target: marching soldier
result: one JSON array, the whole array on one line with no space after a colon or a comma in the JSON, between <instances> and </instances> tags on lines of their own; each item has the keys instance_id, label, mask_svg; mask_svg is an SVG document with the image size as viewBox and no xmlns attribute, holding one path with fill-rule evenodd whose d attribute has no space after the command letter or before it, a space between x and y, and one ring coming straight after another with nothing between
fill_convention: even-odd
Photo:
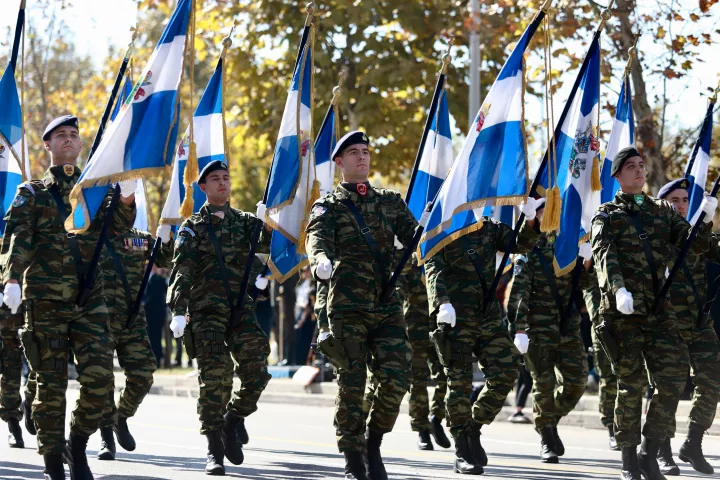
<instances>
[{"instance_id":1,"label":"marching soldier","mask_svg":"<svg viewBox=\"0 0 720 480\"><path fill-rule=\"evenodd\" d=\"M145 265L152 252L154 240L150 234L133 228L125 232L111 232L105 240L106 251L102 261L103 280L106 302L110 319L109 325L118 360L125 373L126 382L117 407L112 390L108 396L100 425L101 448L97 456L99 460L114 460L116 449L113 432L117 435L118 442L126 451L134 451L136 444L126 421L135 414L141 402L149 392L153 382L153 374L158 364L151 347L147 332L147 324L143 307L134 312L134 306L145 271ZM155 263L159 268L167 268L167 257L171 256L170 227L166 225L159 228L158 233L163 244Z\"/></svg>"},{"instance_id":2,"label":"marching soldier","mask_svg":"<svg viewBox=\"0 0 720 480\"><path fill-rule=\"evenodd\" d=\"M4 301L14 313L23 301L25 306L25 321L22 343L31 368L37 376L37 395L31 408L37 431L38 452L45 457L45 479L64 479L63 451L68 462L73 479L92 479L85 452L89 436L98 428L106 398L113 382L111 337L107 329L109 319L104 299L101 275L96 274L86 305L78 305L78 299L85 282L86 268L97 243L105 212L106 202L87 232L79 235L67 235L63 222L69 213L68 197L81 172L75 165L82 146L76 117L68 115L52 120L41 137L51 157L51 165L42 179L22 184L6 216L6 227L2 245L3 254L7 255L4 271ZM68 347L72 347L80 374L80 396L73 413L67 447L64 434L67 381ZM135 217L134 182L120 182L121 196L113 218L113 228L120 231L130 230Z\"/></svg>"},{"instance_id":3,"label":"marching soldier","mask_svg":"<svg viewBox=\"0 0 720 480\"><path fill-rule=\"evenodd\" d=\"M503 323L501 310L494 291L490 295L492 303L485 312L484 300L488 295L487 289L495 274L496 252L504 250L513 231L511 227L475 213L478 217L478 229L448 244L425 264L430 314L437 317L438 328L433 334L433 340L446 373L449 390L447 397L447 410L456 449L454 468L458 474L482 474L488 459L480 441L480 427L491 423L500 411L508 394L512 390L520 363L520 354L510 338ZM514 253L524 253L531 249L539 237L536 218L537 201L530 196L522 207L525 219L519 233ZM486 380L484 388L472 407L470 400L473 373L472 358L474 354L477 358Z\"/></svg>"},{"instance_id":4,"label":"marching soldier","mask_svg":"<svg viewBox=\"0 0 720 480\"><path fill-rule=\"evenodd\" d=\"M20 423L25 413L29 418L29 412L26 413L26 406L20 395L22 368L22 350L18 333L24 322L22 313L18 312L13 315L6 306L1 306L0 311L0 418L7 423L9 432L8 445L12 448L25 448ZM28 432L34 435L34 430Z\"/></svg>"},{"instance_id":5,"label":"marching soldier","mask_svg":"<svg viewBox=\"0 0 720 480\"><path fill-rule=\"evenodd\" d=\"M600 314L603 320L597 332L618 376L618 393L615 411L615 432L618 445L622 450L622 479L640 479L641 475L652 480L663 478L656 459L659 447L672 432L674 415L686 381L688 350L679 333L675 312L670 301L665 300L658 310L652 310L666 269L674 253L673 246L681 247L688 237L690 225L681 215L675 212L667 201L650 197L643 192L646 175L645 164L640 154L632 146L619 151L612 163L611 173L619 182L620 188L613 201L601 206L592 221L592 248L601 293ZM707 216L691 248L692 253L702 254L709 249L711 224L717 205L717 199L707 196L700 207ZM656 391L648 407L647 418L642 431L642 444L638 454L635 449L641 442L642 389L646 364Z\"/></svg>"},{"instance_id":6,"label":"marching soldier","mask_svg":"<svg viewBox=\"0 0 720 480\"><path fill-rule=\"evenodd\" d=\"M714 473L714 469L706 460L702 451L702 442L703 434L713 423L720 394L720 344L704 302L708 300L707 289L708 282L705 265L705 258L692 254L687 256L670 288L670 300L674 308L681 336L688 347L690 364L695 392L689 417L688 435L679 452L680 459L690 463L696 471L710 475ZM657 197L669 201L675 211L683 217L687 218L689 203L688 189L689 183L686 179L679 179L670 182L661 188ZM669 435L661 445L658 454L661 472L667 475L680 475L680 470L673 460L670 438L675 432L675 415L673 415ZM719 257L716 241L708 254L712 255L711 261L717 262ZM667 267L672 268L672 261Z\"/></svg>"},{"instance_id":7,"label":"marching soldier","mask_svg":"<svg viewBox=\"0 0 720 480\"><path fill-rule=\"evenodd\" d=\"M533 378L533 408L536 431L541 435L541 462L546 463L558 463L558 457L564 455L564 446L558 434L557 423L573 409L584 393L588 373L584 347L580 334L580 315L573 298L578 296L581 279L572 274L556 277L553 267L555 247L555 233L544 234L527 257L525 265L516 270L508 304L508 314L510 318L515 317L515 343L524 355L525 362ZM592 256L590 245L586 243L580 246L580 255L577 262ZM537 218L541 220L544 209L544 204L537 210Z\"/></svg>"},{"instance_id":8,"label":"marching soldier","mask_svg":"<svg viewBox=\"0 0 720 480\"><path fill-rule=\"evenodd\" d=\"M229 207L230 179L227 164L218 160L210 162L201 172L197 183L208 198L200 211L183 222L177 237L167 300L173 316L170 327L177 338L183 335L188 355L197 359L199 384L198 409L201 425L201 433L208 438L208 457L205 470L208 475L224 475L223 456L237 466L245 460L241 445L248 442L248 435L244 425L245 418L257 410L257 403L270 378L267 368L267 358L270 352L268 339L255 319L253 300L246 294L242 310L237 310L237 300L251 245L252 232L264 214L256 216ZM223 400L227 382L227 360L228 350L237 364L236 370L242 382L241 388L233 394L226 407ZM264 232L257 250L261 253L269 253L269 235Z\"/></svg>"},{"instance_id":9,"label":"marching soldier","mask_svg":"<svg viewBox=\"0 0 720 480\"><path fill-rule=\"evenodd\" d=\"M307 250L314 279L328 284L327 307L329 330L318 337L319 348L333 363L337 370L339 387L336 402L335 423L338 447L346 459L345 478L378 480L388 478L379 452L383 435L393 430L402 399L408 390L411 358L400 300L396 292L384 292L396 259L395 236L403 246L410 244L417 223L400 196L394 192L373 187L368 182L370 162L369 139L363 132L352 131L339 140L332 156L344 178L334 191L315 203L307 229ZM371 370L379 381L366 426L363 410L363 394L366 382L368 354L372 359ZM363 451L366 452L367 466L363 460Z\"/></svg>"}]
</instances>

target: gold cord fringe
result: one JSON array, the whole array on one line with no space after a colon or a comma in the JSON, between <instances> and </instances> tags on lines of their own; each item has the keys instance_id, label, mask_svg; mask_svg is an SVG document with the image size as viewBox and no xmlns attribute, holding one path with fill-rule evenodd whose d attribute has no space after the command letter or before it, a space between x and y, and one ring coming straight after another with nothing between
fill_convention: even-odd
<instances>
[{"instance_id":1,"label":"gold cord fringe","mask_svg":"<svg viewBox=\"0 0 720 480\"><path fill-rule=\"evenodd\" d=\"M189 153L185 169L184 183L185 187L185 197L180 208L180 214L183 218L187 218L193 214L194 205L193 192L193 183L197 181L199 168L198 163L196 142L192 141L189 146Z\"/></svg>"},{"instance_id":2,"label":"gold cord fringe","mask_svg":"<svg viewBox=\"0 0 720 480\"><path fill-rule=\"evenodd\" d=\"M593 192L601 191L602 187L600 176L600 171L598 155L596 154L593 159L591 174L591 188Z\"/></svg>"},{"instance_id":3,"label":"gold cord fringe","mask_svg":"<svg viewBox=\"0 0 720 480\"><path fill-rule=\"evenodd\" d=\"M560 219L562 208L562 199L561 199L559 187L556 185L546 193L546 204L545 211L541 223L541 232L545 233L559 230L560 224Z\"/></svg>"}]
</instances>

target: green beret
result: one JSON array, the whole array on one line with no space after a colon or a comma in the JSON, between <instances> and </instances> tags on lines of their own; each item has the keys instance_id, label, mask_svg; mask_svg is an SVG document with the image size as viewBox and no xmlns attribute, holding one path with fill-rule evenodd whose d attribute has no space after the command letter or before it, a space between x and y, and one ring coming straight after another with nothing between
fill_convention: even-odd
<instances>
[{"instance_id":1,"label":"green beret","mask_svg":"<svg viewBox=\"0 0 720 480\"><path fill-rule=\"evenodd\" d=\"M611 170L611 176L615 176L620 170L626 161L631 158L636 157L642 157L638 151L633 147L626 147L621 150L617 153L612 161Z\"/></svg>"}]
</instances>

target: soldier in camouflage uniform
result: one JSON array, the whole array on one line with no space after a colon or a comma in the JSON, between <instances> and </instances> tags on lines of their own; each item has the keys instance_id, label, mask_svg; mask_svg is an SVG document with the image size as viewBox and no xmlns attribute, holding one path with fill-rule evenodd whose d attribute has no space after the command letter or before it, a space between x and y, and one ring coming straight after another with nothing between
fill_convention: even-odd
<instances>
[{"instance_id":1,"label":"soldier in camouflage uniform","mask_svg":"<svg viewBox=\"0 0 720 480\"><path fill-rule=\"evenodd\" d=\"M486 313L484 303L495 274L496 252L505 250L513 229L488 217L482 217L480 210L477 215L477 228L447 245L426 262L425 269L430 314L437 317L438 329L433 334L440 359L443 363L448 383L447 408L451 432L454 438L456 450L455 471L464 474L481 474L488 459L480 442L480 427L491 423L501 410L508 393L512 390L520 363L520 355L503 323L501 309L494 292L490 293L491 303ZM537 201L531 197L522 208L526 216L517 238L515 253L528 252L540 236L535 218ZM486 381L485 386L473 406L470 401L473 371L472 358L474 354L477 358Z\"/></svg>"},{"instance_id":2,"label":"soldier in camouflage uniform","mask_svg":"<svg viewBox=\"0 0 720 480\"><path fill-rule=\"evenodd\" d=\"M409 387L411 356L400 299L396 292L388 292L390 299L383 302L384 285L389 278L396 260L395 236L403 246L410 244L417 223L398 193L369 186L368 180L370 158L367 135L356 131L348 134L339 141L332 157L343 173L343 179L334 192L315 202L307 229L307 250L313 276L319 281L328 283L327 310L330 331L318 336L321 350L329 343L338 347L330 357L337 369L338 381L335 421L338 448L344 454L346 462L345 478L378 480L388 478L379 452L383 435L392 431L403 398ZM372 402L367 428L362 406L367 374L367 355L373 357L371 371L376 375L379 385ZM363 460L363 449L367 455L367 466Z\"/></svg>"},{"instance_id":3,"label":"soldier in camouflage uniform","mask_svg":"<svg viewBox=\"0 0 720 480\"><path fill-rule=\"evenodd\" d=\"M689 429L687 438L680 449L679 456L681 460L691 463L694 469L705 474L713 474L714 470L704 457L702 450L702 442L703 434L713 423L720 395L720 344L709 315L705 313L705 303L708 298L707 288L708 282L705 262L705 258L691 253L686 258L671 286L669 293L678 323L680 333L689 350L689 359L695 392L689 416ZM687 218L689 206L688 191L689 182L685 179L679 179L668 183L658 191L658 197L669 201L677 213ZM658 458L662 473L669 475L679 475L680 471L673 459L669 437L675 434L675 418L673 414L670 434L660 447ZM718 263L720 255L717 246L717 235L708 254L708 260Z\"/></svg>"},{"instance_id":4,"label":"soldier in camouflage uniform","mask_svg":"<svg viewBox=\"0 0 720 480\"><path fill-rule=\"evenodd\" d=\"M430 435L434 437L437 444L448 449L451 445L442 427L442 422L445 417L445 396L448 389L444 370L438 359L436 351L430 339L430 334L437 326L434 318L427 314L427 293L423 272L414 259L406 265L398 286L402 297L404 315L407 325L408 335L412 352L412 374L409 403L409 409L412 430L418 433L418 449L423 450L433 450L433 444ZM431 376L436 384L431 405L428 396L428 380Z\"/></svg>"},{"instance_id":5,"label":"soldier in camouflage uniform","mask_svg":"<svg viewBox=\"0 0 720 480\"><path fill-rule=\"evenodd\" d=\"M45 477L53 480L65 478L61 455L65 452L73 480L92 478L85 453L88 438L98 427L107 395L112 387L112 349L101 275L96 273L87 304L78 307L76 300L84 282L85 271L96 246L109 200L102 206L87 232L70 237L65 230L64 221L69 211L68 195L81 174L75 164L82 146L79 136L77 117L63 116L51 122L42 137L51 156L51 165L42 179L22 184L6 216L6 227L1 249L7 260L4 269L4 302L15 312L24 300L25 312L25 330L22 341L30 366L37 376L37 395L31 408L36 426L38 450L45 460ZM77 365L81 387L78 401L72 415L69 439L66 446L64 434L66 403L68 347L72 347ZM135 219L134 182L120 182L121 196L114 213L113 228L121 231L130 229ZM22 297L19 284L22 280Z\"/></svg>"},{"instance_id":6,"label":"soldier in camouflage uniform","mask_svg":"<svg viewBox=\"0 0 720 480\"><path fill-rule=\"evenodd\" d=\"M560 419L571 411L584 393L588 373L584 347L580 334L580 317L578 309L571 296L578 296L581 281L586 281L588 277L576 278L575 273L556 277L553 267L555 248L555 234L543 234L533 250L527 256L527 263L516 269L508 303L508 317L514 319L516 344L524 354L525 362L533 378L533 407L535 426L541 437L541 462L546 463L558 463L558 457L564 454L564 446L558 434L557 426ZM591 256L590 244L583 244L580 249L578 261ZM537 217L541 219L544 209L544 205L537 211Z\"/></svg>"},{"instance_id":7,"label":"soldier in camouflage uniform","mask_svg":"<svg viewBox=\"0 0 720 480\"><path fill-rule=\"evenodd\" d=\"M618 180L621 189L612 201L601 206L592 221L592 243L594 260L601 292L600 314L606 329L599 334L618 375L618 393L615 411L615 428L617 443L622 449L622 479L640 479L641 474L652 480L663 478L656 458L659 446L672 432L673 420L687 376L688 348L680 335L672 303L668 299L654 312L653 307L667 266L674 254L673 246L680 248L686 240L690 229L689 223L671 208L668 202L650 197L643 193L646 174L644 161L634 148L629 147L619 152L613 161L611 173ZM693 253L702 254L709 249L711 223L718 201L711 197L706 197L701 207L707 217L691 247ZM636 454L636 446L641 443L642 389L646 364L656 390L649 406L640 451Z\"/></svg>"},{"instance_id":8,"label":"soldier in camouflage uniform","mask_svg":"<svg viewBox=\"0 0 720 480\"><path fill-rule=\"evenodd\" d=\"M24 443L20 421L23 417L26 405L22 403L20 393L22 370L22 350L18 331L22 326L24 322L22 313L11 314L10 309L3 305L0 310L0 419L7 423L9 432L8 443L11 448L24 448ZM29 432L34 434L34 430Z\"/></svg>"},{"instance_id":9,"label":"soldier in camouflage uniform","mask_svg":"<svg viewBox=\"0 0 720 480\"><path fill-rule=\"evenodd\" d=\"M193 349L198 365L198 380L200 387L198 399L198 412L201 424L201 433L208 439L208 457L205 472L212 475L224 475L223 456L236 466L244 461L242 443L247 443L247 433L244 427L244 419L257 410L257 403L270 378L267 368L267 357L270 352L268 339L255 319L254 302L247 294L241 311L235 311L236 303L250 250L252 233L260 219L250 214L235 209L229 206L230 182L227 165L220 161L212 161L202 170L198 183L208 199L198 212L184 222L178 232L167 300L173 315L171 327L176 337L183 335L189 354ZM236 364L236 371L242 382L241 389L233 393L225 411L224 392L227 376L227 358L228 350ZM257 247L260 253L269 253L269 235L264 232Z\"/></svg>"},{"instance_id":10,"label":"soldier in camouflage uniform","mask_svg":"<svg viewBox=\"0 0 720 480\"><path fill-rule=\"evenodd\" d=\"M605 352L600 344L595 328L591 328L591 333L593 348L593 355L595 370L599 378L599 409L602 424L608 429L609 439L609 446L611 450L619 450L615 437L613 424L614 418L615 401L617 396L617 378L614 372ZM588 273L591 277L588 287L583 290L584 300L592 325L599 325L601 320L598 312L600 305L600 291L597 281L597 277L592 265Z\"/></svg>"},{"instance_id":11,"label":"soldier in camouflage uniform","mask_svg":"<svg viewBox=\"0 0 720 480\"><path fill-rule=\"evenodd\" d=\"M128 320L130 312L139 294L139 290L145 271L146 263L152 252L154 240L150 234L134 228L126 232L117 232L109 233L105 243L106 248L102 261L103 278L106 303L110 319L110 330L120 365L123 369L126 377L126 382L117 407L115 403L114 391L111 391L107 398L100 427L102 441L98 459L103 460L114 460L116 449L113 432L117 435L118 442L126 451L134 451L136 443L128 428L127 419L135 414L140 404L151 388L153 381L153 374L157 366L157 362L149 341L144 309L140 307L131 325ZM171 256L170 230L169 226L158 228L158 234L162 233L162 247L154 263L160 268L167 268L167 258Z\"/></svg>"}]
</instances>

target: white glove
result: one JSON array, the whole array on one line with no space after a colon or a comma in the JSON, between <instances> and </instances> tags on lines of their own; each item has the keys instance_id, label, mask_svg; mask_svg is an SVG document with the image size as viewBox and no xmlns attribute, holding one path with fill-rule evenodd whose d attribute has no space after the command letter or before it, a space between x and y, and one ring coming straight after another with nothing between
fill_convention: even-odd
<instances>
[{"instance_id":1,"label":"white glove","mask_svg":"<svg viewBox=\"0 0 720 480\"><path fill-rule=\"evenodd\" d=\"M323 257L318 263L316 269L316 276L321 280L327 280L331 277L332 271L332 265L329 259Z\"/></svg>"},{"instance_id":2,"label":"white glove","mask_svg":"<svg viewBox=\"0 0 720 480\"><path fill-rule=\"evenodd\" d=\"M396 235L394 238L394 245L397 250L401 250L405 247L404 246L398 239Z\"/></svg>"},{"instance_id":3,"label":"white glove","mask_svg":"<svg viewBox=\"0 0 720 480\"><path fill-rule=\"evenodd\" d=\"M628 315L632 314L634 311L633 299L632 294L623 287L619 289L616 293L616 298L617 310L623 314Z\"/></svg>"},{"instance_id":4,"label":"white glove","mask_svg":"<svg viewBox=\"0 0 720 480\"><path fill-rule=\"evenodd\" d=\"M592 248L589 242L586 242L579 246L579 253L578 255L585 260L589 260L592 259Z\"/></svg>"},{"instance_id":5,"label":"white glove","mask_svg":"<svg viewBox=\"0 0 720 480\"><path fill-rule=\"evenodd\" d=\"M526 202L520 205L521 211L525 216L526 220L534 220L536 217L536 212L538 201L534 198L529 196Z\"/></svg>"},{"instance_id":6,"label":"white glove","mask_svg":"<svg viewBox=\"0 0 720 480\"><path fill-rule=\"evenodd\" d=\"M260 200L257 204L256 217L262 221L265 222L266 218L266 205L261 201Z\"/></svg>"},{"instance_id":7,"label":"white glove","mask_svg":"<svg viewBox=\"0 0 720 480\"><path fill-rule=\"evenodd\" d=\"M268 278L262 275L258 275L256 278L255 283L255 287L260 290L265 290L263 289L267 288L268 282Z\"/></svg>"},{"instance_id":8,"label":"white glove","mask_svg":"<svg viewBox=\"0 0 720 480\"><path fill-rule=\"evenodd\" d=\"M430 211L423 211L423 212L419 221L419 225L424 228L425 228L427 224L430 217L431 213Z\"/></svg>"},{"instance_id":9,"label":"white glove","mask_svg":"<svg viewBox=\"0 0 720 480\"><path fill-rule=\"evenodd\" d=\"M4 297L1 291L0 293L0 308L3 304Z\"/></svg>"},{"instance_id":10,"label":"white glove","mask_svg":"<svg viewBox=\"0 0 720 480\"><path fill-rule=\"evenodd\" d=\"M330 336L330 332L320 332L317 339L317 343L319 343L323 341L329 337Z\"/></svg>"},{"instance_id":11,"label":"white glove","mask_svg":"<svg viewBox=\"0 0 720 480\"><path fill-rule=\"evenodd\" d=\"M21 289L19 283L7 283L4 289L3 296L3 300L5 304L10 308L12 314L17 313L18 309L21 304L22 300Z\"/></svg>"},{"instance_id":12,"label":"white glove","mask_svg":"<svg viewBox=\"0 0 720 480\"><path fill-rule=\"evenodd\" d=\"M456 313L453 306L449 303L445 303L447 304L442 304L439 308L437 316L437 324L447 324L453 327L456 325Z\"/></svg>"},{"instance_id":13,"label":"white glove","mask_svg":"<svg viewBox=\"0 0 720 480\"><path fill-rule=\"evenodd\" d=\"M156 231L156 236L161 239L162 243L166 243L170 241L171 237L171 229L170 225L164 224L160 224L162 225L159 225Z\"/></svg>"},{"instance_id":14,"label":"white glove","mask_svg":"<svg viewBox=\"0 0 720 480\"><path fill-rule=\"evenodd\" d=\"M187 323L186 320L185 315L177 315L172 318L172 320L170 324L170 328L172 331L175 338L179 338L183 336L185 328Z\"/></svg>"},{"instance_id":15,"label":"white glove","mask_svg":"<svg viewBox=\"0 0 720 480\"><path fill-rule=\"evenodd\" d=\"M709 223L713 221L718 204L717 198L709 195L705 195L700 207L701 211L705 213L704 223Z\"/></svg>"},{"instance_id":16,"label":"white glove","mask_svg":"<svg viewBox=\"0 0 720 480\"><path fill-rule=\"evenodd\" d=\"M527 354L529 344L529 340L527 334L523 333L515 333L514 343L515 345L522 355Z\"/></svg>"},{"instance_id":17,"label":"white glove","mask_svg":"<svg viewBox=\"0 0 720 480\"><path fill-rule=\"evenodd\" d=\"M122 181L117 184L120 186L120 191L122 196L126 198L131 196L135 194L136 190L136 180L125 180L127 181Z\"/></svg>"}]
</instances>

